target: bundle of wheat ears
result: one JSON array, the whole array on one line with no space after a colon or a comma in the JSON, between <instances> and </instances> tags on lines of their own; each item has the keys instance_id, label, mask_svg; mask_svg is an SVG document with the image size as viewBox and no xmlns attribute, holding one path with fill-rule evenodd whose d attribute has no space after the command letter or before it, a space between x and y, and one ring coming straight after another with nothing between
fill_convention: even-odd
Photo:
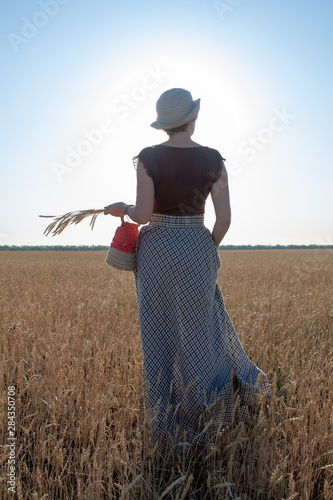
<instances>
[{"instance_id":1,"label":"bundle of wheat ears","mask_svg":"<svg viewBox=\"0 0 333 500\"><path fill-rule=\"evenodd\" d=\"M104 213L104 209L88 209L90 210L85 210L69 212L61 216L53 216L41 215L38 217L48 218L52 218L55 220L47 226L43 234L47 237L50 233L53 236L60 234L68 225L75 224L75 225L79 223L83 220L88 217L92 217L90 223L91 229L93 230L96 220L97 216L102 213Z\"/></svg>"}]
</instances>

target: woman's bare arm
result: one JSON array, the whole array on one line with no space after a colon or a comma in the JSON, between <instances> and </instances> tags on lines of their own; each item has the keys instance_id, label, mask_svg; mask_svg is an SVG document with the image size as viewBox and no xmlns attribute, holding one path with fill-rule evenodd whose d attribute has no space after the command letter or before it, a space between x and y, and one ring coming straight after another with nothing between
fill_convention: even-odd
<instances>
[{"instance_id":1,"label":"woman's bare arm","mask_svg":"<svg viewBox=\"0 0 333 500\"><path fill-rule=\"evenodd\" d=\"M134 221L140 224L144 224L148 223L151 217L153 212L154 198L154 186L152 178L147 174L146 170L141 162L138 162L137 171L137 190L136 203L134 207L129 207L127 211L130 218Z\"/></svg>"},{"instance_id":2,"label":"woman's bare arm","mask_svg":"<svg viewBox=\"0 0 333 500\"><path fill-rule=\"evenodd\" d=\"M225 166L222 161L222 172L220 178L212 185L211 195L216 215L216 219L212 234L216 247L218 247L228 230L230 225L231 219L231 214L228 182L228 178Z\"/></svg>"},{"instance_id":3,"label":"woman's bare arm","mask_svg":"<svg viewBox=\"0 0 333 500\"><path fill-rule=\"evenodd\" d=\"M146 224L150 219L153 212L154 196L154 186L152 178L147 173L142 163L139 161L137 168L137 193L135 206L131 207L128 207L127 212L128 216L135 222L139 224ZM124 202L117 202L105 207L105 215L109 214L120 217L125 204Z\"/></svg>"}]
</instances>

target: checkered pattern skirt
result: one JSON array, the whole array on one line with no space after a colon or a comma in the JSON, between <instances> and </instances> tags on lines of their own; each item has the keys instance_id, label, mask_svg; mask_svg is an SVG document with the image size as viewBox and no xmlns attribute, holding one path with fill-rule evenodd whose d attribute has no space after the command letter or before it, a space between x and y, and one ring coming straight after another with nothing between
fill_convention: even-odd
<instances>
[{"instance_id":1,"label":"checkered pattern skirt","mask_svg":"<svg viewBox=\"0 0 333 500\"><path fill-rule=\"evenodd\" d=\"M202 216L172 216L153 214L150 223L141 229L134 254L134 268L143 352L144 388L145 408L153 444L162 456L170 450L177 454L185 447L202 444L230 423L234 416L236 392L239 397L238 419L248 420L248 406L256 403L259 395L270 396L271 392L266 376L248 357L242 347L226 310L221 292L216 280L220 264L220 258L210 232L204 225Z\"/></svg>"}]
</instances>

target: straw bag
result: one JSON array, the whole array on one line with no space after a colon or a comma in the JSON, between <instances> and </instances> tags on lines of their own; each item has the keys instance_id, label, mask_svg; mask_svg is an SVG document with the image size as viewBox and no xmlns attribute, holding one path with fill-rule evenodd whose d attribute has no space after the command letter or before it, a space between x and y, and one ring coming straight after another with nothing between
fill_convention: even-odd
<instances>
[{"instance_id":1,"label":"straw bag","mask_svg":"<svg viewBox=\"0 0 333 500\"><path fill-rule=\"evenodd\" d=\"M126 222L124 219L124 214L127 207L125 207L122 212L121 217L121 225L117 228L105 260L107 264L119 270L130 271L134 271L134 262L133 255L139 232L139 225L134 223Z\"/></svg>"}]
</instances>

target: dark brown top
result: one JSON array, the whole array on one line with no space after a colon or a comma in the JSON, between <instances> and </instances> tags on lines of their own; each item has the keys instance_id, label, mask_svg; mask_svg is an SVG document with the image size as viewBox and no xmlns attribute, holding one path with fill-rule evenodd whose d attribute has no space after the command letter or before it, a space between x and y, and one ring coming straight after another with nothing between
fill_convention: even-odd
<instances>
[{"instance_id":1,"label":"dark brown top","mask_svg":"<svg viewBox=\"0 0 333 500\"><path fill-rule=\"evenodd\" d=\"M219 179L222 171L224 159L217 150L205 146L188 148L174 147L158 145L145 148L133 159L135 165L141 161L148 174L153 180L155 191L153 213L180 216L204 214L206 200L214 183Z\"/></svg>"}]
</instances>

